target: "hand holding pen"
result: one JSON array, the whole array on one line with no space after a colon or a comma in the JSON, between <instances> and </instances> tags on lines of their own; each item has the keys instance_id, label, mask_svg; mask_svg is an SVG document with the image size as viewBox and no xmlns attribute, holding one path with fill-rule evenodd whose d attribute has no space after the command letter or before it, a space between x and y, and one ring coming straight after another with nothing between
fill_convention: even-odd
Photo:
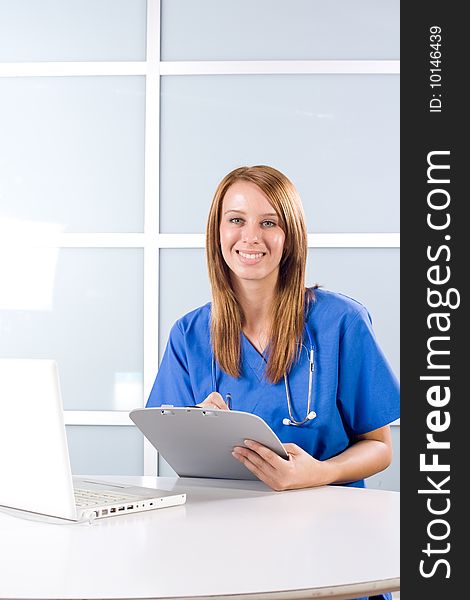
<instances>
[{"instance_id":1,"label":"hand holding pen","mask_svg":"<svg viewBox=\"0 0 470 600\"><path fill-rule=\"evenodd\" d=\"M203 408L215 408L223 410L231 410L232 399L230 393L226 394L225 401L220 393L216 392L211 392L204 401L196 405L196 407Z\"/></svg>"}]
</instances>

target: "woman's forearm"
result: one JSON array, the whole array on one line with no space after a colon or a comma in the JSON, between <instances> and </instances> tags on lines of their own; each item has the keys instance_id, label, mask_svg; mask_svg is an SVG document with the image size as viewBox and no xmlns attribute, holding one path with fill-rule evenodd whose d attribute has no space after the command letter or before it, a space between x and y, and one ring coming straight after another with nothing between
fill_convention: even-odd
<instances>
[{"instance_id":1,"label":"woman's forearm","mask_svg":"<svg viewBox=\"0 0 470 600\"><path fill-rule=\"evenodd\" d=\"M391 444L386 441L374 439L361 439L342 453L323 462L324 466L327 467L327 475L328 483L333 483L340 484L360 480L375 474L385 469L391 463L392 455L392 449Z\"/></svg>"},{"instance_id":2,"label":"woman's forearm","mask_svg":"<svg viewBox=\"0 0 470 600\"><path fill-rule=\"evenodd\" d=\"M374 475L387 468L392 460L392 439L389 425L363 435L359 437L358 441L343 452L324 461L323 464L326 468L328 483L346 483Z\"/></svg>"}]
</instances>

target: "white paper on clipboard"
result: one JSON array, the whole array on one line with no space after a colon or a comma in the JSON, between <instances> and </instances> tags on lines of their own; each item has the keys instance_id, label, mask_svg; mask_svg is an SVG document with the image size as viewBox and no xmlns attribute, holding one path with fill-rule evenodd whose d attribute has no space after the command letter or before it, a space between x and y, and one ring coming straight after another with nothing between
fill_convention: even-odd
<instances>
[{"instance_id":1,"label":"white paper on clipboard","mask_svg":"<svg viewBox=\"0 0 470 600\"><path fill-rule=\"evenodd\" d=\"M257 478L245 466L231 455L234 446L244 446L244 440L249 439L256 441L266 446L287 460L288 455L278 437L262 418L256 415L239 411L190 407L179 407L163 406L154 408L141 408L132 410L129 414L130 418L173 469L181 477L194 477L249 480Z\"/></svg>"}]
</instances>

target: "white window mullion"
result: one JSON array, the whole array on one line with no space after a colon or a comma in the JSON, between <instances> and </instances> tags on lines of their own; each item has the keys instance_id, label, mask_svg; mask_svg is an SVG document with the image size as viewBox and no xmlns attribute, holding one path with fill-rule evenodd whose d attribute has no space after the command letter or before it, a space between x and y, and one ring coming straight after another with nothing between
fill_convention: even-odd
<instances>
[{"instance_id":1,"label":"white window mullion","mask_svg":"<svg viewBox=\"0 0 470 600\"><path fill-rule=\"evenodd\" d=\"M400 233L319 233L317 234L308 234L308 246L314 248L398 248L400 245Z\"/></svg>"},{"instance_id":2,"label":"white window mullion","mask_svg":"<svg viewBox=\"0 0 470 600\"><path fill-rule=\"evenodd\" d=\"M159 233L159 156L160 134L160 74L159 70L160 58L160 0L147 0L147 50L146 63L147 67L146 86L145 156L145 214L144 227L145 235L144 258L144 308L144 403L149 396L158 366L159 350L158 342L159 338L159 250L157 242ZM156 475L158 471L158 462L155 448L144 438L144 475Z\"/></svg>"},{"instance_id":3,"label":"white window mullion","mask_svg":"<svg viewBox=\"0 0 470 600\"><path fill-rule=\"evenodd\" d=\"M82 76L120 76L145 75L147 67L146 62L136 61L115 61L101 62L97 61L77 62L68 62L56 61L54 62L35 62L27 63L23 62L11 63L0 63L0 77L59 77Z\"/></svg>"},{"instance_id":4,"label":"white window mullion","mask_svg":"<svg viewBox=\"0 0 470 600\"><path fill-rule=\"evenodd\" d=\"M61 248L143 248L145 245L145 235L142 233L68 233L43 235L34 233L29 233L21 228L17 230L5 231L0 231L0 247L42 248L46 247Z\"/></svg>"},{"instance_id":5,"label":"white window mullion","mask_svg":"<svg viewBox=\"0 0 470 600\"><path fill-rule=\"evenodd\" d=\"M161 75L221 75L242 74L247 75L254 74L258 75L281 74L400 74L400 61L396 60L272 60L258 61L163 61L160 65Z\"/></svg>"},{"instance_id":6,"label":"white window mullion","mask_svg":"<svg viewBox=\"0 0 470 600\"><path fill-rule=\"evenodd\" d=\"M74 425L87 426L91 425L98 426L102 425L109 426L132 426L134 425L129 416L129 411L119 411L115 410L111 411L103 411L71 410L65 410L64 415L65 425Z\"/></svg>"},{"instance_id":7,"label":"white window mullion","mask_svg":"<svg viewBox=\"0 0 470 600\"><path fill-rule=\"evenodd\" d=\"M396 60L302 60L230 61L159 61L159 50L155 46L155 40L159 40L159 33L152 30L151 36L147 38L147 61L107 61L67 62L57 61L53 62L7 63L0 63L0 77L26 77L113 76L152 75L158 65L160 75L232 75L309 74L400 74L400 61ZM159 27L160 15L152 16L159 11L153 9L153 4L159 4L158 0L148 0L148 35L157 22Z\"/></svg>"}]
</instances>

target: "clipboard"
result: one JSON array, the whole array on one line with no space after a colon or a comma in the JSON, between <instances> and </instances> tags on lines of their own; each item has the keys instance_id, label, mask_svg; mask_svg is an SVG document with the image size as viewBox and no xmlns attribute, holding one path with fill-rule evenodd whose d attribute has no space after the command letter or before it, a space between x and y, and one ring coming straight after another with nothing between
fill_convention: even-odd
<instances>
[{"instance_id":1,"label":"clipboard","mask_svg":"<svg viewBox=\"0 0 470 600\"><path fill-rule=\"evenodd\" d=\"M254 414L232 410L210 409L195 407L174 407L165 405L155 408L140 408L130 411L129 416L138 428L180 477L258 480L245 466L232 456L231 452L235 446L244 446L244 440L249 439L256 441L266 446L283 458L288 459L288 454L277 436L262 418Z\"/></svg>"}]
</instances>

